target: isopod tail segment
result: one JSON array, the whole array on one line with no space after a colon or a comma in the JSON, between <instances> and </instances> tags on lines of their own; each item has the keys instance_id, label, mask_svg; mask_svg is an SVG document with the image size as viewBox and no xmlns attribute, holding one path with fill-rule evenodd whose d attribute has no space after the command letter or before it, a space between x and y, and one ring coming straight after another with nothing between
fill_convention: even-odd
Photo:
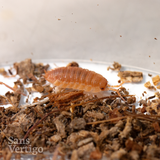
<instances>
[{"instance_id":1,"label":"isopod tail segment","mask_svg":"<svg viewBox=\"0 0 160 160\"><path fill-rule=\"evenodd\" d=\"M119 89L114 89L114 87L120 87L125 83L127 82L122 82L118 85L110 85L108 84L106 89L104 90L109 90L117 92L117 93L121 98L125 103L126 101L122 96L118 90ZM110 89L110 87L111 87L111 88ZM113 88L112 89L112 87L113 87Z\"/></svg>"},{"instance_id":2,"label":"isopod tail segment","mask_svg":"<svg viewBox=\"0 0 160 160\"><path fill-rule=\"evenodd\" d=\"M25 96L27 95L23 93L19 91L18 91L15 89L11 87L3 82L0 82L0 85L4 85L8 88L14 91L15 92L16 92L23 95L24 96Z\"/></svg>"}]
</instances>

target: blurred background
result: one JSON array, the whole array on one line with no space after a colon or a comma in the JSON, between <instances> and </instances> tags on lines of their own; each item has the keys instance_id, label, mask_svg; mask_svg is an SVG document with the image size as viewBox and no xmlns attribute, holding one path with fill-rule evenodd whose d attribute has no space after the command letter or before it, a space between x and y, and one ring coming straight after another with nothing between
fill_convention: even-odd
<instances>
[{"instance_id":1,"label":"blurred background","mask_svg":"<svg viewBox=\"0 0 160 160\"><path fill-rule=\"evenodd\" d=\"M42 63L44 59L80 59L110 62L116 61L123 64L140 67L160 72L160 8L159 10L160 0L80 0L35 0L37 1L29 0L0 0L0 63L24 60L25 58L40 59Z\"/></svg>"}]
</instances>

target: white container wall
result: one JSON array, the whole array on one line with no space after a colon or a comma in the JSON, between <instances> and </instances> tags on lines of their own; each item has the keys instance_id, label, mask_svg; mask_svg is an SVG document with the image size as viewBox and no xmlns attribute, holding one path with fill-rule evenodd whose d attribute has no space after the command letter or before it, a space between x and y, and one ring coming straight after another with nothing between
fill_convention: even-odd
<instances>
[{"instance_id":1,"label":"white container wall","mask_svg":"<svg viewBox=\"0 0 160 160\"><path fill-rule=\"evenodd\" d=\"M111 62L116 61L123 64L140 67L160 72L160 10L159 8L160 4L159 0L98 0L34 0L0 0L0 63L11 61L18 61L26 59L24 58L41 59L42 63L44 59L81 59Z\"/></svg>"}]
</instances>

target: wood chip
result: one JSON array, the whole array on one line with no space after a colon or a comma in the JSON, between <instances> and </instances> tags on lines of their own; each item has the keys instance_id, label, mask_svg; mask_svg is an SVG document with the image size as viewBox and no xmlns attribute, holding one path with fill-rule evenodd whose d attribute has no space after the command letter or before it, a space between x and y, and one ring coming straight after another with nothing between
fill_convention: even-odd
<instances>
[{"instance_id":1,"label":"wood chip","mask_svg":"<svg viewBox=\"0 0 160 160\"><path fill-rule=\"evenodd\" d=\"M109 70L110 69L116 71L120 71L121 67L122 67L121 64L117 63L119 62L114 62L113 65L113 67L110 67L110 66L106 69Z\"/></svg>"},{"instance_id":2,"label":"wood chip","mask_svg":"<svg viewBox=\"0 0 160 160\"><path fill-rule=\"evenodd\" d=\"M142 72L132 71L120 71L118 74L118 75L121 79L121 81L128 82L141 82L143 79L143 73Z\"/></svg>"},{"instance_id":3,"label":"wood chip","mask_svg":"<svg viewBox=\"0 0 160 160\"><path fill-rule=\"evenodd\" d=\"M145 83L144 86L149 89L152 90L156 90L156 88L155 87L151 85L150 81L149 81Z\"/></svg>"},{"instance_id":4,"label":"wood chip","mask_svg":"<svg viewBox=\"0 0 160 160\"><path fill-rule=\"evenodd\" d=\"M160 76L158 75L154 76L156 77L152 77L152 81L155 86L160 82Z\"/></svg>"}]
</instances>

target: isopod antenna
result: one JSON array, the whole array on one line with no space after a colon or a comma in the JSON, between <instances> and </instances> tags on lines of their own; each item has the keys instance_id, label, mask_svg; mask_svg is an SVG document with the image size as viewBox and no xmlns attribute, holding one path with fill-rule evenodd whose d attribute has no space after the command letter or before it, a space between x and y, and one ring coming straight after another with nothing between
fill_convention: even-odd
<instances>
[{"instance_id":1,"label":"isopod antenna","mask_svg":"<svg viewBox=\"0 0 160 160\"><path fill-rule=\"evenodd\" d=\"M118 90L119 89L113 89L119 87L120 87L126 82L123 82L118 85L107 85L107 88L104 90L109 90L117 92L117 93L121 98L122 100L126 102L126 101L122 96Z\"/></svg>"}]
</instances>

